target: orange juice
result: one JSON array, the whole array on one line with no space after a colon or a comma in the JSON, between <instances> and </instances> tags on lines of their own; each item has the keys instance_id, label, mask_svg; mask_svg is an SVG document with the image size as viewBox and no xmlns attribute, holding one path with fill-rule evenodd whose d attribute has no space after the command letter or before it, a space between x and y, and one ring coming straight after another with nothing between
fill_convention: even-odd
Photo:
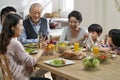
<instances>
[{"instance_id":1,"label":"orange juice","mask_svg":"<svg viewBox=\"0 0 120 80\"><path fill-rule=\"evenodd\" d=\"M96 55L98 55L99 51L98 47L93 47L93 53Z\"/></svg>"},{"instance_id":2,"label":"orange juice","mask_svg":"<svg viewBox=\"0 0 120 80\"><path fill-rule=\"evenodd\" d=\"M74 43L74 50L76 53L79 49L79 43Z\"/></svg>"}]
</instances>

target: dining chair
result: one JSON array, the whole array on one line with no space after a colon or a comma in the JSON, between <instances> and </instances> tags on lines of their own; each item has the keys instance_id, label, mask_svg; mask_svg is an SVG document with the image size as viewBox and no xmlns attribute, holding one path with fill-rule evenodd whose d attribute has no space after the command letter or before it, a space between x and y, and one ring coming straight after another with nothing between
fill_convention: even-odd
<instances>
[{"instance_id":1,"label":"dining chair","mask_svg":"<svg viewBox=\"0 0 120 80\"><path fill-rule=\"evenodd\" d=\"M107 39L108 35L106 34L105 33L104 44L107 44Z\"/></svg>"},{"instance_id":2,"label":"dining chair","mask_svg":"<svg viewBox=\"0 0 120 80\"><path fill-rule=\"evenodd\" d=\"M0 65L2 73L2 80L12 80L12 75L9 68L9 63L7 59L5 54L0 54Z\"/></svg>"}]
</instances>

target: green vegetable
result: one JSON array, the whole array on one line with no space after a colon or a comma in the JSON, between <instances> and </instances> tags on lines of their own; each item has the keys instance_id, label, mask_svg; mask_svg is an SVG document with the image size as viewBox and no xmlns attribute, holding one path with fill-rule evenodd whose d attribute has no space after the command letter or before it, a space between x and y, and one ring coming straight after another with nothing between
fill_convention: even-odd
<instances>
[{"instance_id":1,"label":"green vegetable","mask_svg":"<svg viewBox=\"0 0 120 80\"><path fill-rule=\"evenodd\" d=\"M26 44L23 46L31 48L36 48L37 46L37 44L33 43L29 44Z\"/></svg>"},{"instance_id":2,"label":"green vegetable","mask_svg":"<svg viewBox=\"0 0 120 80\"><path fill-rule=\"evenodd\" d=\"M49 63L55 66L60 66L64 65L63 61L58 59L55 59L51 62Z\"/></svg>"},{"instance_id":3,"label":"green vegetable","mask_svg":"<svg viewBox=\"0 0 120 80\"><path fill-rule=\"evenodd\" d=\"M84 66L86 67L84 68L94 68L98 66L100 62L97 58L84 58L82 61Z\"/></svg>"},{"instance_id":4,"label":"green vegetable","mask_svg":"<svg viewBox=\"0 0 120 80\"><path fill-rule=\"evenodd\" d=\"M34 53L35 51L35 49L29 48L25 48L25 51L29 53Z\"/></svg>"}]
</instances>

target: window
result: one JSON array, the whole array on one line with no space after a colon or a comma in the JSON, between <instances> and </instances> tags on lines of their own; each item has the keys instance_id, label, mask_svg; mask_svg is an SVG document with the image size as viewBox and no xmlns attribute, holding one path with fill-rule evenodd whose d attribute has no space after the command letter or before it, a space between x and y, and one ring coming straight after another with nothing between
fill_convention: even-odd
<instances>
[{"instance_id":1,"label":"window","mask_svg":"<svg viewBox=\"0 0 120 80\"><path fill-rule=\"evenodd\" d=\"M61 3L61 10L64 11L70 11L74 9L74 0L61 0L60 5Z\"/></svg>"},{"instance_id":2,"label":"window","mask_svg":"<svg viewBox=\"0 0 120 80\"><path fill-rule=\"evenodd\" d=\"M60 5L59 9L60 13L60 17L67 18L68 14L73 10L74 10L74 0L60 0Z\"/></svg>"}]
</instances>

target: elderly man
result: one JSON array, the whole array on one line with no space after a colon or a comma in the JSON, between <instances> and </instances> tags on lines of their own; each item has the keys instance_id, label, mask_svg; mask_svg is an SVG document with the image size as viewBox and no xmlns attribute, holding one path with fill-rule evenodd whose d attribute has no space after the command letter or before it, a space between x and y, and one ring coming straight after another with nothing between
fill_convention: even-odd
<instances>
[{"instance_id":1,"label":"elderly man","mask_svg":"<svg viewBox=\"0 0 120 80\"><path fill-rule=\"evenodd\" d=\"M42 7L39 3L35 3L33 4L32 4L29 10L29 15L28 19L24 20L23 25L24 27L23 32L20 38L20 40L23 44L30 43L37 43L38 41L38 35L42 33L43 37L47 39L48 35L49 35L50 31L49 25L46 19L45 18L41 18L42 8Z\"/></svg>"},{"instance_id":2,"label":"elderly man","mask_svg":"<svg viewBox=\"0 0 120 80\"><path fill-rule=\"evenodd\" d=\"M1 34L2 27L4 20L9 13L16 13L17 10L13 7L11 6L6 6L8 7L4 7L1 11L0 17L1 17L0 32Z\"/></svg>"}]
</instances>

